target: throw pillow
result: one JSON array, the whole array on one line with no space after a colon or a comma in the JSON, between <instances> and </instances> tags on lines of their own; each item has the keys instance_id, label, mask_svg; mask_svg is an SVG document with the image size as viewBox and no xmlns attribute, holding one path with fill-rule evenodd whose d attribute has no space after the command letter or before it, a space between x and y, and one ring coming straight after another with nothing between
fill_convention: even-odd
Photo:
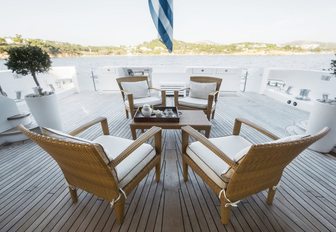
<instances>
[{"instance_id":1,"label":"throw pillow","mask_svg":"<svg viewBox=\"0 0 336 232\"><path fill-rule=\"evenodd\" d=\"M121 82L121 85L124 91L128 92L133 94L133 98L135 99L147 97L149 96L149 89L147 81L139 81L135 82Z\"/></svg>"},{"instance_id":2,"label":"throw pillow","mask_svg":"<svg viewBox=\"0 0 336 232\"><path fill-rule=\"evenodd\" d=\"M45 135L54 138L59 139L70 142L85 143L91 143L91 141L81 138L69 135L69 134L64 133L60 131L49 128L41 127L43 135Z\"/></svg>"},{"instance_id":3,"label":"throw pillow","mask_svg":"<svg viewBox=\"0 0 336 232\"><path fill-rule=\"evenodd\" d=\"M293 141L302 139L311 136L309 135L304 134L302 135L293 135L278 139L279 140L275 140L267 143L268 144L276 143L291 142Z\"/></svg>"},{"instance_id":4,"label":"throw pillow","mask_svg":"<svg viewBox=\"0 0 336 232\"><path fill-rule=\"evenodd\" d=\"M216 91L216 83L202 83L190 81L190 97L194 98L207 99L209 94Z\"/></svg>"}]
</instances>

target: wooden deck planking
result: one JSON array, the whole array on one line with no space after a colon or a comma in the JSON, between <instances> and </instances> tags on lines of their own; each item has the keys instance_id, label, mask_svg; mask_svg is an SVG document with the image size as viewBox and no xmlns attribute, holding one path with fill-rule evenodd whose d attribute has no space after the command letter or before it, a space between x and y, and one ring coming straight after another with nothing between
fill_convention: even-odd
<instances>
[{"instance_id":1,"label":"wooden deck planking","mask_svg":"<svg viewBox=\"0 0 336 232\"><path fill-rule=\"evenodd\" d=\"M321 178L319 177L314 177L316 178L313 177L310 181L311 184L313 179L314 180L315 179L316 181L317 178ZM332 228L336 228L334 226L336 225L333 225ZM335 221L332 223L335 224ZM310 224L311 224L311 222L307 223ZM317 154L315 153L314 153L315 155ZM296 205L299 206L299 205L300 204ZM305 219L303 218L302 218L303 220ZM281 108L280 106L279 108ZM277 134L279 134L278 132ZM306 159L305 161L307 161ZM296 162L295 160L294 162ZM231 112L232 112L232 111L231 110ZM250 136L250 138L251 138L251 137ZM310 172L310 174L311 174L311 173ZM284 176L285 176L285 175L284 174ZM321 218L321 217L320 216L320 218ZM314 220L314 219L313 218L313 220Z\"/></svg>"},{"instance_id":2,"label":"wooden deck planking","mask_svg":"<svg viewBox=\"0 0 336 232\"><path fill-rule=\"evenodd\" d=\"M181 152L180 144L181 136L179 131L164 131L164 139L161 182L157 184L154 180L154 172L150 173L128 197L125 209L125 223L121 226L115 223L115 216L108 203L88 193L79 190L79 200L77 204L72 203L61 172L53 160L33 143L27 142L3 147L0 151L0 231L165 231L330 231L336 231L336 198L335 194L336 184L336 160L333 156L319 154L308 150L300 155L285 171L275 198L273 206L269 206L265 203L266 191L243 200L238 207L233 209L230 225L224 226L220 223L218 197L214 195L198 176L189 170L190 181L184 183L181 172ZM286 135L286 127L296 122L307 118L308 114L273 101L265 97L254 94L245 94L239 97L227 96L221 98L216 113L216 118L213 122L211 137L225 136L231 133L235 117L245 117L260 124L281 137ZM84 122L101 115L108 117L111 134L123 137L130 138L129 121L125 118L119 95L109 94L84 93L74 95L62 100L62 116L65 123L64 128L68 131ZM248 128L243 128L242 134L255 142L265 142L267 138ZM86 138L93 138L101 134L99 125L80 135Z\"/></svg>"},{"instance_id":3,"label":"wooden deck planking","mask_svg":"<svg viewBox=\"0 0 336 232\"><path fill-rule=\"evenodd\" d=\"M4 216L4 220L1 220L1 225L2 223L6 224L7 220L14 216L19 216L15 214L15 211L20 212L23 210L25 210L28 205L34 203L34 197L39 195L43 191L44 193L48 193L48 190L40 189L40 191L39 192L37 188L35 188L30 191L27 191L24 187L20 192L16 192L16 194L12 193L10 195L12 194L12 198L7 202L4 202L2 206L3 206L3 211L5 211L1 213L1 216ZM47 180L43 180L40 184L47 183ZM54 180L54 176L51 175L52 180ZM49 189L50 189L56 186L50 186ZM6 203L8 205L4 206L3 205ZM64 180L60 178L61 182L62 181ZM48 173L44 173L44 175L46 174ZM29 182L32 183L34 182Z\"/></svg>"}]
</instances>

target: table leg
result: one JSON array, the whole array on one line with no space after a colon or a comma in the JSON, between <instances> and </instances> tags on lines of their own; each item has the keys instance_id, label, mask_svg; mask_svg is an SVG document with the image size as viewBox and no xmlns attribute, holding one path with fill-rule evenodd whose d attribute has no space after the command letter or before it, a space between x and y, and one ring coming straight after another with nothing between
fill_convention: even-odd
<instances>
[{"instance_id":1,"label":"table leg","mask_svg":"<svg viewBox=\"0 0 336 232\"><path fill-rule=\"evenodd\" d=\"M131 126L132 127L130 127L133 140L136 140L137 136L136 135L136 128L135 128Z\"/></svg>"},{"instance_id":2,"label":"table leg","mask_svg":"<svg viewBox=\"0 0 336 232\"><path fill-rule=\"evenodd\" d=\"M211 127L207 128L209 129L205 129L205 137L208 138L209 138L210 134Z\"/></svg>"}]
</instances>

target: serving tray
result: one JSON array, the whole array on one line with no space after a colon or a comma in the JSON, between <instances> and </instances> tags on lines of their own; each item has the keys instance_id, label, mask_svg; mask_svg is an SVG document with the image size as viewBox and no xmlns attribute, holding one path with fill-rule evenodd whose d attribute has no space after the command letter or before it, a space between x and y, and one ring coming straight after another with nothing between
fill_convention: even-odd
<instances>
[{"instance_id":1,"label":"serving tray","mask_svg":"<svg viewBox=\"0 0 336 232\"><path fill-rule=\"evenodd\" d=\"M159 110L163 112L163 113L162 117L157 117L153 112L150 117L145 117L141 112L142 107L141 107L139 108L138 108L134 116L134 122L168 122L166 123L173 122L178 122L180 121L180 117L177 107L154 107L154 110ZM172 110L172 114L167 114L168 110Z\"/></svg>"}]
</instances>

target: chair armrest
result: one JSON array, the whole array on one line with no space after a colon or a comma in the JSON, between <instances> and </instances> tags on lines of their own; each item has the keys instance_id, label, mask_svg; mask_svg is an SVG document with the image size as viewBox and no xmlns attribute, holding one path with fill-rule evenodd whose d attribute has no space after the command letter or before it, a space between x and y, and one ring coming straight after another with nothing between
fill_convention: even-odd
<instances>
[{"instance_id":1,"label":"chair armrest","mask_svg":"<svg viewBox=\"0 0 336 232\"><path fill-rule=\"evenodd\" d=\"M242 118L236 118L235 121L233 131L233 135L239 135L241 129L241 125L244 124L253 128L263 134L274 140L280 139L279 138L279 137L265 129L252 122Z\"/></svg>"},{"instance_id":2,"label":"chair armrest","mask_svg":"<svg viewBox=\"0 0 336 232\"><path fill-rule=\"evenodd\" d=\"M220 92L219 91L215 91L211 93L208 94L214 97L215 102L217 102L218 96Z\"/></svg>"},{"instance_id":3,"label":"chair armrest","mask_svg":"<svg viewBox=\"0 0 336 232\"><path fill-rule=\"evenodd\" d=\"M187 88L178 89L180 90L176 90L173 92L177 91L177 92L181 91L188 90L191 88L189 87L185 87Z\"/></svg>"},{"instance_id":4,"label":"chair armrest","mask_svg":"<svg viewBox=\"0 0 336 232\"><path fill-rule=\"evenodd\" d=\"M133 97L133 94L124 90L120 90L122 89L118 90L119 91L123 94L124 98L123 100L125 101L130 99L128 99L129 97L127 96L132 95Z\"/></svg>"},{"instance_id":5,"label":"chair armrest","mask_svg":"<svg viewBox=\"0 0 336 232\"><path fill-rule=\"evenodd\" d=\"M188 88L183 88L178 90L174 90L174 103L177 108L178 105L179 91L187 90L191 88L186 87Z\"/></svg>"},{"instance_id":6,"label":"chair armrest","mask_svg":"<svg viewBox=\"0 0 336 232\"><path fill-rule=\"evenodd\" d=\"M209 95L215 96L219 94L219 91L216 91L209 93Z\"/></svg>"},{"instance_id":7,"label":"chair armrest","mask_svg":"<svg viewBox=\"0 0 336 232\"><path fill-rule=\"evenodd\" d=\"M234 161L230 159L227 155L216 146L203 135L194 129L190 126L184 126L186 127L182 127L182 147L184 154L188 145L189 135L209 149L226 163L234 169L236 169L237 165Z\"/></svg>"},{"instance_id":8,"label":"chair armrest","mask_svg":"<svg viewBox=\"0 0 336 232\"><path fill-rule=\"evenodd\" d=\"M134 101L133 94L129 93L127 93L126 96L128 101L129 107L130 109L134 109Z\"/></svg>"},{"instance_id":9,"label":"chair armrest","mask_svg":"<svg viewBox=\"0 0 336 232\"><path fill-rule=\"evenodd\" d=\"M124 90L120 90L122 89L116 91L119 91L125 94L125 95L130 94L130 93Z\"/></svg>"},{"instance_id":10,"label":"chair armrest","mask_svg":"<svg viewBox=\"0 0 336 232\"><path fill-rule=\"evenodd\" d=\"M213 104L214 100L216 104L217 100L217 97L219 93L219 91L214 91L216 92L212 92L208 94L208 102L207 109L211 111Z\"/></svg>"},{"instance_id":11,"label":"chair armrest","mask_svg":"<svg viewBox=\"0 0 336 232\"><path fill-rule=\"evenodd\" d=\"M165 90L161 90L161 92L162 106L165 107L166 105L166 91Z\"/></svg>"},{"instance_id":12,"label":"chair armrest","mask_svg":"<svg viewBox=\"0 0 336 232\"><path fill-rule=\"evenodd\" d=\"M208 102L207 109L211 111L213 103L216 98L215 99L215 94L209 93L208 98Z\"/></svg>"},{"instance_id":13,"label":"chair armrest","mask_svg":"<svg viewBox=\"0 0 336 232\"><path fill-rule=\"evenodd\" d=\"M99 117L91 121L84 124L68 133L70 135L74 136L84 131L94 125L98 123L101 123L102 130L104 135L109 135L109 131L107 119L106 117Z\"/></svg>"},{"instance_id":14,"label":"chair armrest","mask_svg":"<svg viewBox=\"0 0 336 232\"><path fill-rule=\"evenodd\" d=\"M150 90L163 91L161 89L150 87L151 88L147 88Z\"/></svg>"},{"instance_id":15,"label":"chair armrest","mask_svg":"<svg viewBox=\"0 0 336 232\"><path fill-rule=\"evenodd\" d=\"M150 90L154 90L160 92L161 92L161 97L163 102L162 105L165 106L166 104L165 105L166 90L164 90L156 88L150 87L152 88L147 88Z\"/></svg>"},{"instance_id":16,"label":"chair armrest","mask_svg":"<svg viewBox=\"0 0 336 232\"><path fill-rule=\"evenodd\" d=\"M155 145L156 153L159 154L161 153L161 128L155 126L151 128L143 134L137 139L128 147L114 159L110 162L109 166L111 166L115 167L139 147L143 144L149 139L154 136L155 136Z\"/></svg>"},{"instance_id":17,"label":"chair armrest","mask_svg":"<svg viewBox=\"0 0 336 232\"><path fill-rule=\"evenodd\" d=\"M174 97L175 95L176 93L178 97L179 90L180 91L188 90L191 88L187 87L185 88L183 88L178 90L174 90Z\"/></svg>"}]
</instances>

